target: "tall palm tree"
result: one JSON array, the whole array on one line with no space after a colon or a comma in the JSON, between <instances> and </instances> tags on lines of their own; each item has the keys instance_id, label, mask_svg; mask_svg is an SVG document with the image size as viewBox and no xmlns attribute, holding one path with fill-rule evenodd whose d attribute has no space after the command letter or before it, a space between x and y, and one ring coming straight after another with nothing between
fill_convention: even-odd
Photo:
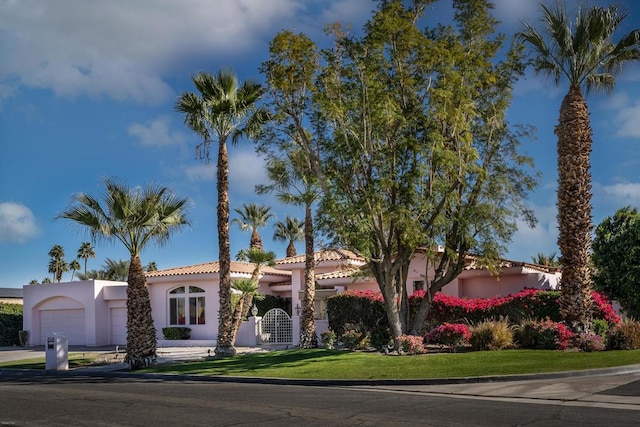
<instances>
[{"instance_id":1,"label":"tall palm tree","mask_svg":"<svg viewBox=\"0 0 640 427\"><path fill-rule=\"evenodd\" d=\"M87 262L88 258L95 258L96 256L93 246L90 242L83 242L77 252L77 259L84 259L84 274L87 275Z\"/></svg>"},{"instance_id":2,"label":"tall palm tree","mask_svg":"<svg viewBox=\"0 0 640 427\"><path fill-rule=\"evenodd\" d=\"M230 71L221 71L214 75L202 72L192 77L192 81L199 93L188 92L181 94L175 105L175 109L184 115L184 123L203 139L196 149L198 156L208 162L211 143L218 142L217 170L217 231L219 254L220 277L219 282L220 290L219 327L215 354L219 357L234 355L231 298L229 216L228 160L227 143L229 139L235 144L242 135L254 136L258 133L262 125L269 117L264 109L256 107L256 103L264 91L260 84L248 80L240 85L236 76Z\"/></svg>"},{"instance_id":3,"label":"tall palm tree","mask_svg":"<svg viewBox=\"0 0 640 427\"><path fill-rule=\"evenodd\" d=\"M73 259L69 264L69 269L71 270L72 274L70 282L71 280L72 282L76 271L80 269L81 267L77 259Z\"/></svg>"},{"instance_id":4,"label":"tall palm tree","mask_svg":"<svg viewBox=\"0 0 640 427\"><path fill-rule=\"evenodd\" d=\"M304 240L304 222L296 218L287 216L284 221L277 221L274 225L275 232L274 230L273 240L284 242L288 242L288 245L286 249L286 257L295 257L297 253L294 242Z\"/></svg>"},{"instance_id":5,"label":"tall palm tree","mask_svg":"<svg viewBox=\"0 0 640 427\"><path fill-rule=\"evenodd\" d=\"M267 160L267 174L271 183L270 185L260 185L255 188L259 194L276 190L277 198L284 203L304 206L305 212L304 227L305 254L304 295L302 303L300 348L314 348L318 345L315 323L315 269L314 230L312 206L319 197L317 182L312 172L308 160L303 151L291 145L283 144L280 151L276 154L272 154Z\"/></svg>"},{"instance_id":6,"label":"tall palm tree","mask_svg":"<svg viewBox=\"0 0 640 427\"><path fill-rule=\"evenodd\" d=\"M145 271L149 272L156 271L158 270L157 265L155 261L152 261L146 266Z\"/></svg>"},{"instance_id":7,"label":"tall palm tree","mask_svg":"<svg viewBox=\"0 0 640 427\"><path fill-rule=\"evenodd\" d=\"M74 222L91 236L92 241L121 242L130 253L127 293L127 354L125 360L133 370L146 366L156 360L157 339L151 313L151 309L145 274L140 259L140 253L149 243L166 244L173 234L188 223L185 211L188 200L174 195L166 187L149 185L144 188L133 188L105 179L106 193L102 204L93 196L83 193L76 195L72 205L57 216Z\"/></svg>"},{"instance_id":8,"label":"tall palm tree","mask_svg":"<svg viewBox=\"0 0 640 427\"><path fill-rule=\"evenodd\" d=\"M127 281L130 268L130 261L126 260L115 260L110 258L106 258L104 263L102 267L102 271L104 272L104 277L106 280L119 281Z\"/></svg>"},{"instance_id":9,"label":"tall palm tree","mask_svg":"<svg viewBox=\"0 0 640 427\"><path fill-rule=\"evenodd\" d=\"M559 267L560 263L556 257L556 252L552 252L548 254L542 253L544 252L540 252L536 254L536 256L531 258L533 263L540 265L552 267Z\"/></svg>"},{"instance_id":10,"label":"tall palm tree","mask_svg":"<svg viewBox=\"0 0 640 427\"><path fill-rule=\"evenodd\" d=\"M53 281L60 283L62 278L63 273L69 270L68 263L64 259L64 250L62 246L55 244L51 249L48 254L50 257L49 268L48 272L53 274Z\"/></svg>"},{"instance_id":11,"label":"tall palm tree","mask_svg":"<svg viewBox=\"0 0 640 427\"><path fill-rule=\"evenodd\" d=\"M573 330L584 331L590 328L591 289L590 247L592 226L590 155L592 147L592 134L588 106L581 89L610 91L614 88L615 78L625 63L640 59L640 30L635 30L623 35L616 44L611 40L626 15L615 6L583 8L578 10L575 22L571 23L562 4L551 7L543 6L543 29L540 33L535 27L527 23L518 35L519 39L531 47L536 72L552 78L557 87L563 79L568 80L569 89L561 104L559 120L556 127L558 160L558 243L561 253L562 276L560 306L562 315Z\"/></svg>"},{"instance_id":12,"label":"tall palm tree","mask_svg":"<svg viewBox=\"0 0 640 427\"><path fill-rule=\"evenodd\" d=\"M251 230L251 235L249 248L255 248L263 251L263 244L262 239L258 231L258 228L263 227L267 224L268 220L275 216L270 212L271 208L253 203L243 204L242 209L236 208L233 210L240 216L232 220L232 223L238 224L241 230L244 231Z\"/></svg>"}]
</instances>

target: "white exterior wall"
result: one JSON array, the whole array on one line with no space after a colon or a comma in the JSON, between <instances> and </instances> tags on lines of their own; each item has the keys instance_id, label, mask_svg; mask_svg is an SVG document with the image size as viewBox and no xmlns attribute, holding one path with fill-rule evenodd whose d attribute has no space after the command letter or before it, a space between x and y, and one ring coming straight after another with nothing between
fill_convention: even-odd
<instances>
[{"instance_id":1,"label":"white exterior wall","mask_svg":"<svg viewBox=\"0 0 640 427\"><path fill-rule=\"evenodd\" d=\"M219 297L218 293L219 287L217 278L213 278L212 275L200 275L191 277L153 278L149 286L149 293L154 324L157 331L157 339L163 340L162 328L175 325L169 325L169 292L174 289L181 286L196 286L203 289L205 293L200 295L205 297L205 325L192 325L188 324L182 325L191 329L191 340L212 340L217 339L218 330Z\"/></svg>"},{"instance_id":2,"label":"white exterior wall","mask_svg":"<svg viewBox=\"0 0 640 427\"><path fill-rule=\"evenodd\" d=\"M70 343L94 346L110 344L110 331L109 306L103 297L103 290L108 287L125 287L127 283L95 280L84 281L48 284L28 285L23 287L24 302L23 323L23 329L29 332L29 344L34 345L41 345L47 337L43 337L40 332L43 327L41 320L41 311L84 310L84 343ZM118 302L113 301L112 304L122 304L122 301Z\"/></svg>"}]
</instances>

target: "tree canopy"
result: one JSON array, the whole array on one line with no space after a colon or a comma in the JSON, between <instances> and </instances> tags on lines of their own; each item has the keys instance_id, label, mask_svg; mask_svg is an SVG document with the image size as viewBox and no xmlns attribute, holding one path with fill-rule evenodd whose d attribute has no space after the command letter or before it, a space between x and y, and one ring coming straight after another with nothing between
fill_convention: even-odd
<instances>
[{"instance_id":1,"label":"tree canopy","mask_svg":"<svg viewBox=\"0 0 640 427\"><path fill-rule=\"evenodd\" d=\"M637 262L640 258L640 214L637 209L628 206L618 210L613 216L606 217L597 227L592 247L593 252L592 257L595 269L594 280L594 287L605 294L610 298L619 302L626 313L632 317L640 318L640 266Z\"/></svg>"}]
</instances>

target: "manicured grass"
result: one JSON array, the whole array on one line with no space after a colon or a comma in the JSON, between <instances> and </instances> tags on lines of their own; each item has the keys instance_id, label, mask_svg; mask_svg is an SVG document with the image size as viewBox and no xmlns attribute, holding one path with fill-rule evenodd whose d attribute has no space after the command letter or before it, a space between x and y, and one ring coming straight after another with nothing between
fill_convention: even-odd
<instances>
[{"instance_id":1,"label":"manicured grass","mask_svg":"<svg viewBox=\"0 0 640 427\"><path fill-rule=\"evenodd\" d=\"M27 359L12 361L0 362L0 368L27 369L45 369L46 361L44 357L40 357L38 358ZM69 354L69 368L74 368L91 365L95 362L96 358L95 354L80 353L76 354Z\"/></svg>"},{"instance_id":2,"label":"manicured grass","mask_svg":"<svg viewBox=\"0 0 640 427\"><path fill-rule=\"evenodd\" d=\"M538 350L511 350L474 352L451 354L428 354L417 356L388 356L378 353L354 352L334 350L315 349L311 350L291 350L241 355L232 358L159 365L143 372L186 374L214 376L219 375L231 376L318 379L400 379L445 378L538 373L603 368L633 364L640 364L640 350L595 352L591 353Z\"/></svg>"}]
</instances>

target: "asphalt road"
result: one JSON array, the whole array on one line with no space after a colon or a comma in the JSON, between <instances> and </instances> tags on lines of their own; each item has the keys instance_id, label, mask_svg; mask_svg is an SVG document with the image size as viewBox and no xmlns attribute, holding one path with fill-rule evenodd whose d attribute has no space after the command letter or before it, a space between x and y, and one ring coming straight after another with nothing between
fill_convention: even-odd
<instances>
[{"instance_id":1,"label":"asphalt road","mask_svg":"<svg viewBox=\"0 0 640 427\"><path fill-rule=\"evenodd\" d=\"M418 389L406 391L380 388L278 385L102 376L54 376L11 373L4 371L0 384L0 425L33 426L239 426L284 426L288 425L321 426L417 425L432 426L638 426L640 418L640 411L546 401L518 403L497 398L474 398L467 396L444 396Z\"/></svg>"}]
</instances>

